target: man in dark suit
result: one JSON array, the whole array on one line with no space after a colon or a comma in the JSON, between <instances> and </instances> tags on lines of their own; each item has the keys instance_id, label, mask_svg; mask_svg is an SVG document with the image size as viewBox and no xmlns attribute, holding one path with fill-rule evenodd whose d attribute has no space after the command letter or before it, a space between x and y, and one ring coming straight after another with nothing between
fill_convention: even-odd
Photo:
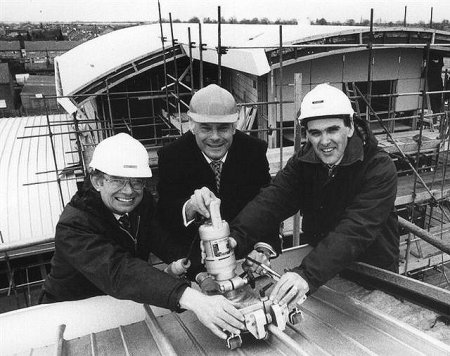
<instances>
[{"instance_id":1,"label":"man in dark suit","mask_svg":"<svg viewBox=\"0 0 450 356\"><path fill-rule=\"evenodd\" d=\"M209 217L208 207L211 200L217 197L221 199L221 217L230 223L248 202L254 198L260 190L270 182L269 165L266 157L267 143L236 130L236 124L238 117L236 102L229 92L214 83L200 90L192 97L188 114L190 118L190 130L175 142L159 150L159 181L158 188L159 194L158 211L162 223L181 239L193 240L199 226L190 223L199 215ZM237 241L236 253L240 258L251 251L257 241Z\"/></svg>"}]
</instances>

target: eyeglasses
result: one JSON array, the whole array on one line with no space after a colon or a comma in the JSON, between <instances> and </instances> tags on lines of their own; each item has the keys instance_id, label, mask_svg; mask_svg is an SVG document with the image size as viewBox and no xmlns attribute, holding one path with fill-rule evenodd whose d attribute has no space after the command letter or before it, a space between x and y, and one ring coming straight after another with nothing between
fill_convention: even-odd
<instances>
[{"instance_id":1,"label":"eyeglasses","mask_svg":"<svg viewBox=\"0 0 450 356\"><path fill-rule=\"evenodd\" d=\"M110 183L112 188L115 189L119 190L126 186L127 183L129 183L133 190L139 191L143 190L146 185L146 180L143 178L133 178L115 177L107 176L105 173L104 178L105 180Z\"/></svg>"}]
</instances>

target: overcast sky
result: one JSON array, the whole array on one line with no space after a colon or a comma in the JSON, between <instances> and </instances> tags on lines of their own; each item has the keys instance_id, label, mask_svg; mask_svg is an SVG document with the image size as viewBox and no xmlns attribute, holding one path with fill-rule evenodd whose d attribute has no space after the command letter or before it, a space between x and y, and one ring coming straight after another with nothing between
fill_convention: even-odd
<instances>
[{"instance_id":1,"label":"overcast sky","mask_svg":"<svg viewBox=\"0 0 450 356\"><path fill-rule=\"evenodd\" d=\"M261 18L266 17L272 20L297 18L302 24L309 19L314 20L322 17L329 21L353 19L357 20L370 18L370 9L374 8L374 21L403 21L405 6L407 6L407 22L414 22L423 21L429 24L431 12L433 6L433 21L439 22L445 19L450 19L450 0L277 0L160 0L163 17L167 18L170 11L173 19L187 20L194 16L201 18L206 17L217 18L217 6L221 6L222 17L226 18L235 17L239 20L245 18ZM0 0L0 21L32 21L36 22L55 21L65 22L70 21L153 21L158 19L158 13L157 0Z\"/></svg>"}]
</instances>

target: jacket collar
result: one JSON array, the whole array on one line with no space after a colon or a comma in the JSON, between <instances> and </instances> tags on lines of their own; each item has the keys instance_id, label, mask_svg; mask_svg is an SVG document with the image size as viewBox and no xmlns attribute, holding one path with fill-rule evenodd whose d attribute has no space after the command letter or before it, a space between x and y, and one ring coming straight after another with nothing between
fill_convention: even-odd
<instances>
[{"instance_id":1,"label":"jacket collar","mask_svg":"<svg viewBox=\"0 0 450 356\"><path fill-rule=\"evenodd\" d=\"M355 134L349 139L349 140L346 148L344 152L344 156L342 160L339 164L339 166L347 166L352 164L358 161L363 161L364 157L364 148L362 140ZM298 157L300 161L308 163L318 163L322 164L322 162L315 152L311 144L308 142L300 152Z\"/></svg>"}]
</instances>

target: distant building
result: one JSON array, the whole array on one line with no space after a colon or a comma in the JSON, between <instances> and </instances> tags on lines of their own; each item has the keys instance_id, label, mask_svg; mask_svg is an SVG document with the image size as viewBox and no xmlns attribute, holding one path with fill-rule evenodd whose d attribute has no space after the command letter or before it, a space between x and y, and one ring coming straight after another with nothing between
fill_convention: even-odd
<instances>
[{"instance_id":1,"label":"distant building","mask_svg":"<svg viewBox=\"0 0 450 356\"><path fill-rule=\"evenodd\" d=\"M0 41L0 60L9 60L14 59L19 60L21 57L21 51L20 42L18 41Z\"/></svg>"},{"instance_id":2,"label":"distant building","mask_svg":"<svg viewBox=\"0 0 450 356\"><path fill-rule=\"evenodd\" d=\"M15 109L14 106L14 84L13 77L11 74L8 63L0 63L0 116L5 116L6 113L10 112Z\"/></svg>"},{"instance_id":3,"label":"distant building","mask_svg":"<svg viewBox=\"0 0 450 356\"><path fill-rule=\"evenodd\" d=\"M79 45L82 42L74 41L25 41L24 45L26 58L25 69L27 71L34 72L38 71L53 72L54 58L62 54Z\"/></svg>"},{"instance_id":4,"label":"distant building","mask_svg":"<svg viewBox=\"0 0 450 356\"><path fill-rule=\"evenodd\" d=\"M30 75L26 81L20 94L23 110L26 115L43 114L47 112L56 112L61 111L58 106L55 96L56 95L55 86L55 80L54 76L36 75Z\"/></svg>"}]
</instances>

